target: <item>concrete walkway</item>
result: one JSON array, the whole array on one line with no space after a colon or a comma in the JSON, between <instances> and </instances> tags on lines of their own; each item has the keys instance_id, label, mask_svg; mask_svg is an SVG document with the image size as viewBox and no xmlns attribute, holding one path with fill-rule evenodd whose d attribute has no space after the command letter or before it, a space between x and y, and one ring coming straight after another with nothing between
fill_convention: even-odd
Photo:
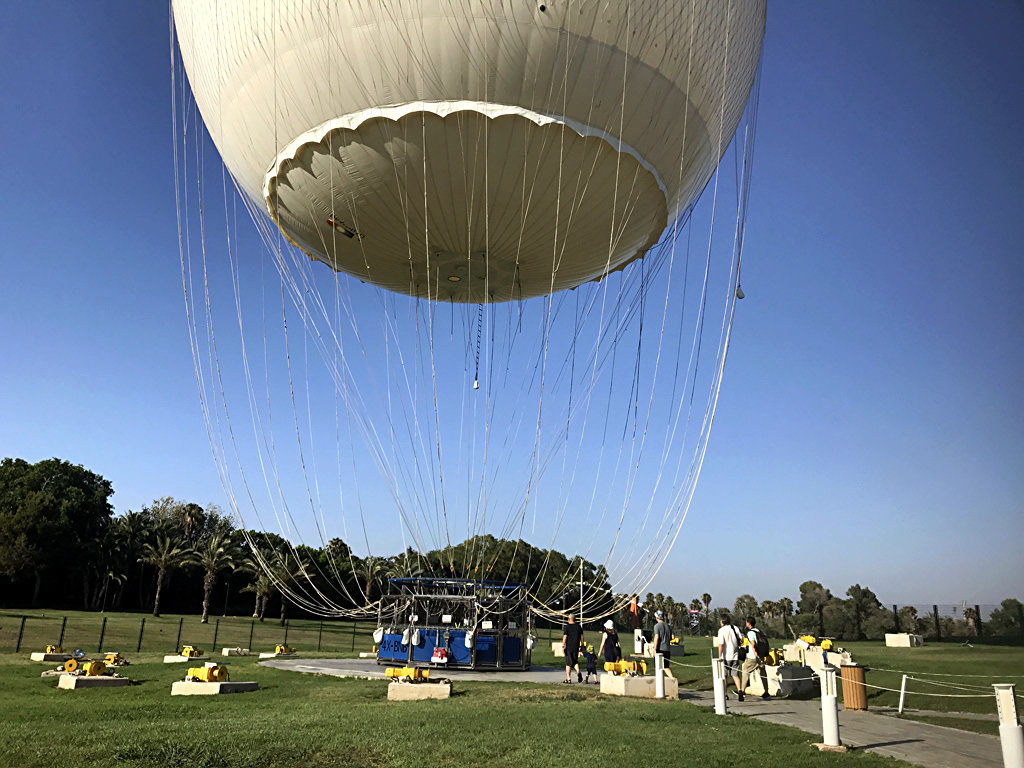
<instances>
[{"instance_id":1,"label":"concrete walkway","mask_svg":"<svg viewBox=\"0 0 1024 768\"><path fill-rule=\"evenodd\" d=\"M1001 748L997 737L902 719L872 712L846 711L840 706L840 738L843 744L869 750L927 768L1003 768ZM822 732L820 701L780 699L765 701L753 696L740 704L732 693L728 703L728 712L798 728L819 737ZM265 660L261 664L279 669L352 678L383 679L385 668L372 659L291 659ZM556 684L564 678L564 668L534 666L528 671L489 671L439 670L438 674L455 680L517 682ZM709 692L680 689L680 699L699 706L713 706L713 694Z\"/></svg>"},{"instance_id":2,"label":"concrete walkway","mask_svg":"<svg viewBox=\"0 0 1024 768\"><path fill-rule=\"evenodd\" d=\"M927 768L1003 768L1001 748L997 737L907 720L868 711L846 711L839 706L840 740L845 745L869 750ZM737 702L732 693L727 710L731 713L795 727L821 737L822 725L820 700L802 700L776 699L765 701L749 695L744 703ZM714 707L712 692L680 690L680 698L697 705Z\"/></svg>"}]
</instances>

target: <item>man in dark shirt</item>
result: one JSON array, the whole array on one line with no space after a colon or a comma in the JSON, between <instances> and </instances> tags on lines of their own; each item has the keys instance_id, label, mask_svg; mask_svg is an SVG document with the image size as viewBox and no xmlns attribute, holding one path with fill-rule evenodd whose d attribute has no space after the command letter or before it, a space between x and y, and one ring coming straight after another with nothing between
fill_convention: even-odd
<instances>
[{"instance_id":1,"label":"man in dark shirt","mask_svg":"<svg viewBox=\"0 0 1024 768\"><path fill-rule=\"evenodd\" d=\"M583 681L579 665L579 652L582 640L582 629L575 621L574 615L570 614L563 630L562 649L565 658L566 670L566 678L563 682L569 685L572 681L572 671L575 667L578 683Z\"/></svg>"},{"instance_id":2,"label":"man in dark shirt","mask_svg":"<svg viewBox=\"0 0 1024 768\"><path fill-rule=\"evenodd\" d=\"M675 677L670 669L671 659L671 648L670 644L672 635L670 626L665 622L663 612L657 609L655 616L657 623L655 624L653 636L653 651L655 655L661 652L663 659L665 674L670 677Z\"/></svg>"}]
</instances>

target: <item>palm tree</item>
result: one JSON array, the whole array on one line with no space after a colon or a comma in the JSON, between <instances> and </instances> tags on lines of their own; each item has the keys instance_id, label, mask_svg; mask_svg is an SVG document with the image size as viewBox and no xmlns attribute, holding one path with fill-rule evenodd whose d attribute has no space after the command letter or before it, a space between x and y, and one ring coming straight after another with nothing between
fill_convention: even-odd
<instances>
[{"instance_id":1,"label":"palm tree","mask_svg":"<svg viewBox=\"0 0 1024 768\"><path fill-rule=\"evenodd\" d=\"M194 551L189 563L200 566L204 571L203 584L202 616L201 623L208 623L209 605L211 596L220 572L226 570L234 570L241 554L238 546L233 537L222 534L215 534L199 549Z\"/></svg>"},{"instance_id":2,"label":"palm tree","mask_svg":"<svg viewBox=\"0 0 1024 768\"><path fill-rule=\"evenodd\" d=\"M712 596L706 592L702 594L701 599L703 603L704 609L706 615L710 615L710 607L712 600Z\"/></svg>"},{"instance_id":3,"label":"palm tree","mask_svg":"<svg viewBox=\"0 0 1024 768\"><path fill-rule=\"evenodd\" d=\"M255 593L255 602L254 611L252 618L263 621L268 599L274 588L273 581L267 573L258 567L255 571L255 580L248 585L242 588L242 592L251 592Z\"/></svg>"},{"instance_id":4,"label":"palm tree","mask_svg":"<svg viewBox=\"0 0 1024 768\"><path fill-rule=\"evenodd\" d=\"M379 586L381 581L386 578L387 570L386 559L370 555L361 561L358 570L364 582L364 597L367 602L371 602L375 586Z\"/></svg>"},{"instance_id":5,"label":"palm tree","mask_svg":"<svg viewBox=\"0 0 1024 768\"><path fill-rule=\"evenodd\" d=\"M153 612L153 617L159 617L159 605L163 586L167 577L177 568L188 563L193 555L192 550L174 541L169 536L160 536L154 545L146 542L140 561L154 566L157 570L157 581Z\"/></svg>"},{"instance_id":6,"label":"palm tree","mask_svg":"<svg viewBox=\"0 0 1024 768\"><path fill-rule=\"evenodd\" d=\"M282 554L278 554L271 566L273 582L281 595L280 625L285 626L286 621L287 589L301 577L308 580L307 565L302 558L291 551L286 551Z\"/></svg>"}]
</instances>

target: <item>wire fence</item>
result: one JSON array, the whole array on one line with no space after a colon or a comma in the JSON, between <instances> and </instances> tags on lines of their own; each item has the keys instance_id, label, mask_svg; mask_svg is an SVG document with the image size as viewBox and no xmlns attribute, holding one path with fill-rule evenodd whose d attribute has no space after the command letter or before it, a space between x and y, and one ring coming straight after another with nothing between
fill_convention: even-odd
<instances>
[{"instance_id":1,"label":"wire fence","mask_svg":"<svg viewBox=\"0 0 1024 768\"><path fill-rule=\"evenodd\" d=\"M43 651L47 645L62 646L65 650L79 648L91 652L175 653L184 645L196 646L208 653L215 653L225 646L271 651L280 642L302 651L315 651L352 655L372 649L375 622L361 622L299 619L286 621L283 626L276 620L262 621L246 617L210 617L208 624L201 624L197 616L148 616L109 614L28 615L0 614L0 653Z\"/></svg>"}]
</instances>

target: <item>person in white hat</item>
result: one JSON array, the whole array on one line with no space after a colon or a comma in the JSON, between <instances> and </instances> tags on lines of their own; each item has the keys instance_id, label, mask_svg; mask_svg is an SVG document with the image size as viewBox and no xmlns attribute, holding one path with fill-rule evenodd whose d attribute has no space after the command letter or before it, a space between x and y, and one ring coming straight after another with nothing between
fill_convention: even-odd
<instances>
[{"instance_id":1,"label":"person in white hat","mask_svg":"<svg viewBox=\"0 0 1024 768\"><path fill-rule=\"evenodd\" d=\"M605 622L601 642L598 651L599 656L603 654L604 661L607 663L620 661L622 658L622 654L620 645L613 621L610 619Z\"/></svg>"}]
</instances>

